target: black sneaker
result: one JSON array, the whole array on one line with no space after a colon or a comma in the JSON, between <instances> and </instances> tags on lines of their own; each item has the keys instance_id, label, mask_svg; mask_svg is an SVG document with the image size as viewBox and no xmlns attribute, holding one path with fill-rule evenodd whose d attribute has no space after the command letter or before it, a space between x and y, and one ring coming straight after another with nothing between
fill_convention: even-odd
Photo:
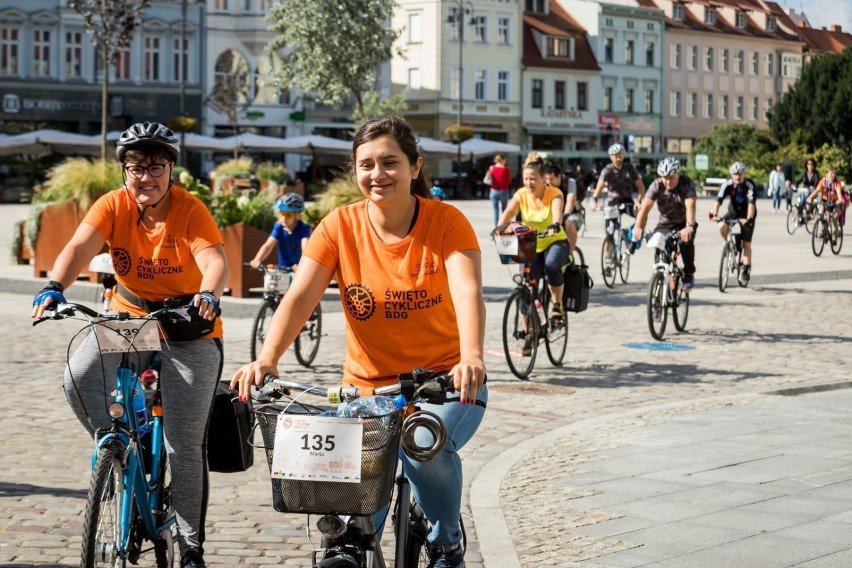
<instances>
[{"instance_id":1,"label":"black sneaker","mask_svg":"<svg viewBox=\"0 0 852 568\"><path fill-rule=\"evenodd\" d=\"M522 350L522 357L528 357L532 355L533 335L527 335L524 339L524 344Z\"/></svg>"},{"instance_id":2,"label":"black sneaker","mask_svg":"<svg viewBox=\"0 0 852 568\"><path fill-rule=\"evenodd\" d=\"M744 265L740 273L739 278L739 282L742 287L747 287L750 280L750 265Z\"/></svg>"},{"instance_id":3,"label":"black sneaker","mask_svg":"<svg viewBox=\"0 0 852 568\"><path fill-rule=\"evenodd\" d=\"M460 544L453 547L447 546L439 547L435 549L436 556L434 557L435 561L432 568L464 568L465 564L464 559L464 551L462 545Z\"/></svg>"},{"instance_id":4,"label":"black sneaker","mask_svg":"<svg viewBox=\"0 0 852 568\"><path fill-rule=\"evenodd\" d=\"M190 548L182 555L180 563L180 568L206 568L206 565L201 554L197 548Z\"/></svg>"}]
</instances>

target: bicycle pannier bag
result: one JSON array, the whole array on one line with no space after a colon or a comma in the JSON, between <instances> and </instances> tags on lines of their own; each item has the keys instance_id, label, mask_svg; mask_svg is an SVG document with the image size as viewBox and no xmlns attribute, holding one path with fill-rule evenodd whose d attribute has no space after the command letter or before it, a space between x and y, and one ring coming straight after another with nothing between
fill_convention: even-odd
<instances>
[{"instance_id":1,"label":"bicycle pannier bag","mask_svg":"<svg viewBox=\"0 0 852 568\"><path fill-rule=\"evenodd\" d=\"M535 258L536 252L536 233L529 227L517 222L512 222L497 234L494 238L495 244L502 264L519 263L526 263L530 262Z\"/></svg>"},{"instance_id":2,"label":"bicycle pannier bag","mask_svg":"<svg viewBox=\"0 0 852 568\"><path fill-rule=\"evenodd\" d=\"M236 396L235 391L228 391L229 382L221 381L217 387L208 432L208 463L210 471L225 473L245 471L253 465L253 436L254 416L250 402L232 401Z\"/></svg>"},{"instance_id":3,"label":"bicycle pannier bag","mask_svg":"<svg viewBox=\"0 0 852 568\"><path fill-rule=\"evenodd\" d=\"M581 265L571 264L564 271L563 306L570 312L578 313L586 310L588 306L589 296L590 289L593 287L593 280L589 274L587 265Z\"/></svg>"}]
</instances>

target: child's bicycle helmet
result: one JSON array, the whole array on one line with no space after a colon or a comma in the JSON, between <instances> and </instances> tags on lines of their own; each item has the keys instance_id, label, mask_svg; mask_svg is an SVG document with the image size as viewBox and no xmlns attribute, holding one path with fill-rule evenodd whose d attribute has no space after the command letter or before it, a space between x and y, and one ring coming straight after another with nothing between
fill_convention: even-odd
<instances>
[{"instance_id":1,"label":"child's bicycle helmet","mask_svg":"<svg viewBox=\"0 0 852 568\"><path fill-rule=\"evenodd\" d=\"M287 193L278 198L274 207L276 211L283 212L288 212L299 213L303 212L305 208L304 203L304 199L298 193Z\"/></svg>"}]
</instances>

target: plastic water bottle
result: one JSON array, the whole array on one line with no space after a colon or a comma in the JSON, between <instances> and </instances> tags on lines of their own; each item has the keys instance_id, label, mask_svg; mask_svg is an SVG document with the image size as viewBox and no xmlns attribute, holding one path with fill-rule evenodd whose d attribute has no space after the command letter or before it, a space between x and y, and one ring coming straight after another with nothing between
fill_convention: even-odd
<instances>
[{"instance_id":1,"label":"plastic water bottle","mask_svg":"<svg viewBox=\"0 0 852 568\"><path fill-rule=\"evenodd\" d=\"M374 396L362 397L349 402L342 403L338 408L338 415L346 417L359 417L382 416L390 414L395 410L403 407L406 403L404 396L398 395L394 397L380 396Z\"/></svg>"},{"instance_id":2,"label":"plastic water bottle","mask_svg":"<svg viewBox=\"0 0 852 568\"><path fill-rule=\"evenodd\" d=\"M144 387L142 385L137 379L134 384L133 399L133 409L136 415L138 430L140 436L144 436L148 430L148 416L147 399Z\"/></svg>"},{"instance_id":3,"label":"plastic water bottle","mask_svg":"<svg viewBox=\"0 0 852 568\"><path fill-rule=\"evenodd\" d=\"M540 324L543 325L546 323L546 318L543 306L540 300L536 298L534 303L536 312L538 316Z\"/></svg>"}]
</instances>

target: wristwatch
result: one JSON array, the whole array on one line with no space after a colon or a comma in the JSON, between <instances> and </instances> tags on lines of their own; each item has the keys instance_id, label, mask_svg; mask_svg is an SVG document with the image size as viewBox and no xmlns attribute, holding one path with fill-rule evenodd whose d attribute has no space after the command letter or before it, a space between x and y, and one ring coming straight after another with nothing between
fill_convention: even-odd
<instances>
[{"instance_id":1,"label":"wristwatch","mask_svg":"<svg viewBox=\"0 0 852 568\"><path fill-rule=\"evenodd\" d=\"M697 228L698 224L695 222L687 222L686 224L686 228L687 227Z\"/></svg>"}]
</instances>

